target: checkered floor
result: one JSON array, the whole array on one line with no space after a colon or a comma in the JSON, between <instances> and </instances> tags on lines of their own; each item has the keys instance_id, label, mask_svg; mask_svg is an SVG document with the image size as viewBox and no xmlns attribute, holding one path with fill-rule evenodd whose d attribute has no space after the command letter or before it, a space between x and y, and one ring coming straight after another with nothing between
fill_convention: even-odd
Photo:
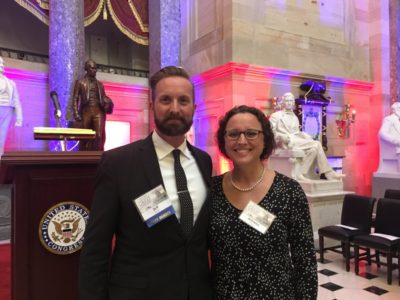
<instances>
[{"instance_id":1,"label":"checkered floor","mask_svg":"<svg viewBox=\"0 0 400 300\"><path fill-rule=\"evenodd\" d=\"M392 285L388 285L386 279L386 267L382 265L379 269L374 263L370 266L364 261L360 261L360 272L359 276L355 275L354 270L354 260L351 260L351 268L349 272L345 272L345 263L342 255L331 251L327 251L324 256L325 259L324 264L318 262L318 281L319 286L318 295L318 300L373 300L377 299L394 300L400 300L400 291L398 270L394 271L392 277ZM319 255L317 252L317 257L319 260Z\"/></svg>"}]
</instances>

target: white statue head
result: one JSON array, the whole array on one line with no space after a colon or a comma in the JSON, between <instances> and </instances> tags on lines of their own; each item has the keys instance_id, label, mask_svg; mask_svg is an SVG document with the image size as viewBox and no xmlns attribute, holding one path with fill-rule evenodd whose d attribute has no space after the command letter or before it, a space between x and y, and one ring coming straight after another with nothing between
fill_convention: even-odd
<instances>
[{"instance_id":1,"label":"white statue head","mask_svg":"<svg viewBox=\"0 0 400 300\"><path fill-rule=\"evenodd\" d=\"M282 97L282 105L284 110L293 110L295 105L295 98L293 94L289 92L286 92Z\"/></svg>"},{"instance_id":2,"label":"white statue head","mask_svg":"<svg viewBox=\"0 0 400 300\"><path fill-rule=\"evenodd\" d=\"M393 103L391 107L392 111L392 113L396 115L400 118L400 102L397 102Z\"/></svg>"},{"instance_id":3,"label":"white statue head","mask_svg":"<svg viewBox=\"0 0 400 300\"><path fill-rule=\"evenodd\" d=\"M4 72L4 61L2 57L0 55L0 74L3 74Z\"/></svg>"}]
</instances>

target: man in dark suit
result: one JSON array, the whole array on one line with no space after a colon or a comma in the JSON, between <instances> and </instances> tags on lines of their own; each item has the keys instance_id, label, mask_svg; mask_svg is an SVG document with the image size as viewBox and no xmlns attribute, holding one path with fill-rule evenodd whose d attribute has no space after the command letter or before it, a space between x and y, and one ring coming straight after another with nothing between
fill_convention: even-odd
<instances>
[{"instance_id":1,"label":"man in dark suit","mask_svg":"<svg viewBox=\"0 0 400 300\"><path fill-rule=\"evenodd\" d=\"M88 60L85 64L85 69L86 73L84 78L75 82L72 100L72 108L75 121L83 128L92 129L96 132L96 136L94 140L84 140L80 141L79 149L85 151L91 150L93 151L97 150L101 151L104 150L105 138L105 131L106 113L111 113L112 109L112 101L106 96L103 84L96 79L97 67L96 62L92 60Z\"/></svg>"},{"instance_id":2,"label":"man in dark suit","mask_svg":"<svg viewBox=\"0 0 400 300\"><path fill-rule=\"evenodd\" d=\"M185 134L191 126L196 106L194 102L194 88L187 73L180 67L164 67L149 80L152 94L150 107L154 113L156 127L154 132L145 139L104 153L99 166L94 198L81 254L79 278L79 291L81 300L101 299L118 300L130 299L145 300L207 300L212 299L208 260L207 233L209 204L207 198L208 189L210 185L212 166L210 155L194 147L186 141ZM173 150L179 149L181 164L187 179L187 189L190 193L192 206L192 219L189 230L183 226L186 222L181 222L183 210L177 190L182 194L175 179ZM166 193L152 192L155 187L164 188L176 213L163 219L151 227L143 221L146 217L144 211L148 212L158 207L151 207L150 200ZM138 200L146 204L140 207ZM112 242L115 235L115 244L113 249Z\"/></svg>"}]
</instances>

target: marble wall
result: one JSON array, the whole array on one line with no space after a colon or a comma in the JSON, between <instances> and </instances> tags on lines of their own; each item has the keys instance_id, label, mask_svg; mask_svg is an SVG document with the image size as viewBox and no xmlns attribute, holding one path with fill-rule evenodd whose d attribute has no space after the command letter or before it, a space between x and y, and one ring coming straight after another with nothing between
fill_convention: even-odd
<instances>
[{"instance_id":1,"label":"marble wall","mask_svg":"<svg viewBox=\"0 0 400 300\"><path fill-rule=\"evenodd\" d=\"M129 123L130 127L130 142L146 137L148 135L149 127L149 112L148 99L149 91L147 78L135 78L119 75L109 76L112 74L102 73L98 73L97 77L104 85L107 96L113 100L114 104L114 109L113 114L107 116L107 121L116 121Z\"/></svg>"},{"instance_id":2,"label":"marble wall","mask_svg":"<svg viewBox=\"0 0 400 300\"><path fill-rule=\"evenodd\" d=\"M182 56L183 64L193 73L199 73L230 61L274 67L296 71L306 74L335 76L367 81L371 80L370 71L369 18L369 0L306 1L227 0L191 0L182 2L183 7L182 12L183 19Z\"/></svg>"},{"instance_id":3,"label":"marble wall","mask_svg":"<svg viewBox=\"0 0 400 300\"><path fill-rule=\"evenodd\" d=\"M259 108L268 115L274 111L271 104L272 98L281 96L286 92L291 91L295 96L299 95L299 87L301 83L310 78L299 73L273 68L259 66L252 64L240 64L231 62L212 69L195 76L197 108L194 123L196 144L207 151L213 159L216 174L226 171L227 165L226 161L219 152L215 140L215 134L218 127L218 120L225 112L235 105L245 104ZM369 135L372 125L370 119L371 102L369 95L374 87L372 83L331 77L333 78L325 79L329 93L333 101L327 108L327 116L328 156L343 156L343 173L348 174L344 181L344 189L362 194L369 194L371 189L371 180L378 157L371 153L377 138L373 138ZM356 122L351 126L349 138L343 139L339 137L335 121L342 112L344 103L349 104L357 111Z\"/></svg>"},{"instance_id":4,"label":"marble wall","mask_svg":"<svg viewBox=\"0 0 400 300\"><path fill-rule=\"evenodd\" d=\"M271 1L255 0L249 1L233 0L233 61L281 68L296 71L307 74L335 76L370 81L368 31L368 1L339 0L335 1Z\"/></svg>"},{"instance_id":5,"label":"marble wall","mask_svg":"<svg viewBox=\"0 0 400 300\"><path fill-rule=\"evenodd\" d=\"M181 32L181 58L182 64L190 74L197 74L223 64L232 60L232 15L233 5L232 1L216 0L181 0Z\"/></svg>"},{"instance_id":6,"label":"marble wall","mask_svg":"<svg viewBox=\"0 0 400 300\"><path fill-rule=\"evenodd\" d=\"M206 119L212 124L217 124L219 116L234 105L241 104L253 105L262 108L268 113L272 109L267 100L280 96L285 92L292 91L297 97L299 84L309 79L326 82L327 94L333 100L327 110L328 155L343 156L343 172L348 175L345 180L345 189L362 194L370 195L372 174L377 168L379 153L377 137L383 114L389 107L390 64L389 44L398 42L389 39L389 0L378 1L366 0L313 1L275 0L191 0L182 2L182 63L199 81L198 100L201 104L196 132L202 144L213 156L218 170L226 168L226 163L213 144L214 139L207 134ZM357 111L356 122L350 127L350 136L344 140L339 138L335 122L346 104L350 104Z\"/></svg>"}]
</instances>

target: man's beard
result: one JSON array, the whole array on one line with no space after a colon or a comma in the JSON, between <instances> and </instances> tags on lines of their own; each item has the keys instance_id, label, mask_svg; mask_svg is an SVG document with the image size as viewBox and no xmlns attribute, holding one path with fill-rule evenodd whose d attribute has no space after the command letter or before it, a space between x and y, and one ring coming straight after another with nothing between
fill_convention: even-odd
<instances>
[{"instance_id":1,"label":"man's beard","mask_svg":"<svg viewBox=\"0 0 400 300\"><path fill-rule=\"evenodd\" d=\"M160 120L155 114L155 124L158 130L163 134L167 136L177 136L182 135L188 132L193 122L192 118L189 120L184 119L186 118L175 116L168 116L165 120ZM168 123L169 120L179 120L180 122L169 124Z\"/></svg>"}]
</instances>

